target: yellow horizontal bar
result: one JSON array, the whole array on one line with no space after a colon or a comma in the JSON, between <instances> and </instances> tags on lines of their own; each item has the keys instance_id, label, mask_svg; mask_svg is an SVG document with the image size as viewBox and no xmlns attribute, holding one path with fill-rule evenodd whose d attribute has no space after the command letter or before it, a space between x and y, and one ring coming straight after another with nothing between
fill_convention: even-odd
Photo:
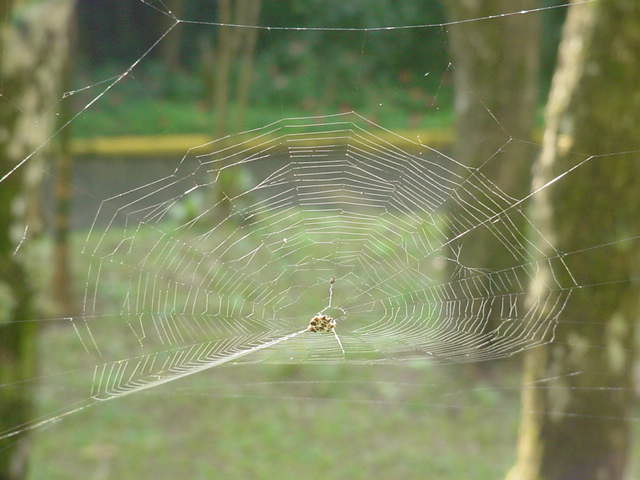
<instances>
[{"instance_id":1,"label":"yellow horizontal bar","mask_svg":"<svg viewBox=\"0 0 640 480\"><path fill-rule=\"evenodd\" d=\"M133 136L101 137L96 137L84 139L74 139L70 147L73 155L126 156L180 155L184 153L190 148L205 144L213 139L209 136L201 134L186 134L184 135ZM451 144L453 140L453 133L451 129L432 129L428 130L399 130L396 134L418 143L431 146L439 146ZM382 138L392 143L399 143L398 136L391 134L383 134Z\"/></svg>"},{"instance_id":2,"label":"yellow horizontal bar","mask_svg":"<svg viewBox=\"0 0 640 480\"><path fill-rule=\"evenodd\" d=\"M129 156L145 156L161 154L171 155L184 153L188 148L206 143L211 140L208 136L200 134L190 135L133 136L101 137L96 137L85 139L73 139L71 146L71 150L74 155L89 155L116 156L120 155Z\"/></svg>"}]
</instances>

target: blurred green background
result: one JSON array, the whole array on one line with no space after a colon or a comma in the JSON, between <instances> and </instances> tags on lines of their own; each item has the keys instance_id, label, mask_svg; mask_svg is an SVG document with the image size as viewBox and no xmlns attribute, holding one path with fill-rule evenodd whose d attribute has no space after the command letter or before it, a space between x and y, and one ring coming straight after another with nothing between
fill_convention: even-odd
<instances>
[{"instance_id":1,"label":"blurred green background","mask_svg":"<svg viewBox=\"0 0 640 480\"><path fill-rule=\"evenodd\" d=\"M230 131L259 127L279 117L322 114L353 109L393 129L426 128L451 125L453 88L446 26L395 32L259 31L255 45L253 75L249 92L248 109L231 91L228 101ZM110 93L94 108L84 113L73 134L78 136L191 133L212 134L212 107L215 101L215 41L220 29L211 26L185 24L168 36L115 91ZM122 72L165 31L171 20L139 2L109 2L93 0L79 3L74 85L85 86ZM275 26L320 26L353 27L444 23L447 19L442 3L429 1L395 3L389 0L335 2L293 1L263 2L259 24ZM566 8L539 13L542 25L540 106L544 101L553 70L557 45ZM205 2L177 2L173 9L181 18L208 21L216 21L216 6ZM239 61L230 66L230 84L237 84L243 65ZM246 110L244 123L237 125L239 110ZM540 6L554 4L549 0Z\"/></svg>"},{"instance_id":2,"label":"blurred green background","mask_svg":"<svg viewBox=\"0 0 640 480\"><path fill-rule=\"evenodd\" d=\"M552 1L479 2L471 15L455 9L465 2L366 0L193 1L189 0L27 0L3 3L0 16L12 31L26 32L24 41L5 35L0 86L2 119L10 134L2 137L2 175L36 150L28 165L1 185L4 205L12 205L16 195L23 206L2 210L2 298L9 314L3 311L0 380L2 429L54 415L91 389L92 377L72 373L86 361L85 351L64 320L82 311L91 257L80 254L101 201L172 173L186 149L214 138L264 126L278 119L356 111L389 129L441 150L467 166L486 168L486 175L516 198L528 192L545 124L543 117L568 8L555 8L521 16L535 21L534 33L507 26L511 16L451 25L447 23L559 4ZM398 365L278 365L258 363L225 366L79 412L0 445L0 480L185 478L338 479L502 479L516 462L521 410L522 359L518 357L485 364L437 366L421 362ZM619 392L625 397L624 409L612 412L595 405L557 401L575 431L614 424L637 435L640 431L633 356L622 376L608 376L595 353L587 365L596 372L595 383L570 386L570 391L590 390L603 404ZM455 34L478 47L469 57L508 66L509 55L483 57L482 42L508 37L512 54L535 66L506 80L495 66L474 72L454 50ZM56 32L68 42L54 72L45 69L48 45L37 33L63 7L71 13ZM110 271L100 309L115 313L128 279ZM629 459L627 472L601 478L630 479L640 470L640 444L620 440L620 456ZM212 199L194 195L177 206L170 221L191 221ZM481 239L468 249L481 266L495 269L505 260ZM617 138L604 146L566 147L572 161L593 153L621 151L628 145ZM38 97L44 108L24 108L22 85L46 92ZM637 233L623 214L615 220L615 240ZM299 30L227 28L210 22L304 28ZM634 308L622 287L606 297L611 304ZM595 194L602 171L593 170L580 198ZM628 191L629 174L620 167L612 191ZM225 179L229 191L243 192L248 180L241 176ZM6 138L22 138L21 132L35 132L14 155ZM541 411L534 409L527 415L555 420L552 401ZM466 114L461 97L478 100L475 116ZM607 241L592 228L582 247ZM618 71L609 67L610 76L600 91L614 90ZM638 252L615 246L622 264ZM368 26L433 26L387 30L360 30ZM554 357L561 377L576 368ZM21 63L18 46L39 53ZM599 218L608 218L611 201L601 200ZM599 264L592 283L603 280L608 267ZM115 225L113 245L126 233L125 226ZM588 317L577 307L567 325ZM22 77L13 77L12 65L27 65ZM38 18L29 13L43 5L53 6ZM561 436L549 440L550 450L562 448ZM598 450L587 441L582 456L588 457ZM596 478L560 475L522 479ZM637 193L623 199L630 208L638 202ZM506 160L490 163L499 146ZM524 127L509 115L524 111ZM586 214L576 209L574 219L577 226ZM574 110L588 110L589 97ZM465 70L475 82L464 86ZM21 301L30 308L14 314ZM633 342L633 327L624 332Z\"/></svg>"}]
</instances>

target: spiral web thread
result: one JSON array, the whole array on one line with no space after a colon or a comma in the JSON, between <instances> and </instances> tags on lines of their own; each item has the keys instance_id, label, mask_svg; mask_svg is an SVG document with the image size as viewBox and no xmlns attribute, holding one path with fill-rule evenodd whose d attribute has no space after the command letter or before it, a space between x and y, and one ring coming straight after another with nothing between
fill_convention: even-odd
<instances>
[{"instance_id":1,"label":"spiral web thread","mask_svg":"<svg viewBox=\"0 0 640 480\"><path fill-rule=\"evenodd\" d=\"M544 242L515 225L532 225L515 200L481 173L432 148L393 134L354 112L327 116L287 119L190 149L171 175L102 201L82 253L91 257L82 316L70 320L86 351L100 359L93 372L92 398L108 399L151 387L231 361L316 362L393 362L427 358L437 363L472 362L501 358L552 341L557 322L576 283L561 254L546 255L535 246ZM516 265L495 271L465 265L460 259L466 241L477 232L489 233ZM306 331L308 320L320 311L335 317L337 336ZM525 295L527 285L543 261L554 274L534 295ZM174 213L196 198L203 204L197 214L185 220ZM232 195L228 178L243 179L247 188ZM121 305L118 313L101 314L100 305ZM451 261L456 267L447 277L443 265ZM531 261L533 251L542 259Z\"/></svg>"}]
</instances>

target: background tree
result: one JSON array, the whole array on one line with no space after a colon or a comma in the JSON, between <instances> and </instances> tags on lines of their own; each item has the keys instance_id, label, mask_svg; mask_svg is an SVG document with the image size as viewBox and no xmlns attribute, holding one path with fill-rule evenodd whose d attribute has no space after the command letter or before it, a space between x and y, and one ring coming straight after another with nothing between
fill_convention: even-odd
<instances>
[{"instance_id":1,"label":"background tree","mask_svg":"<svg viewBox=\"0 0 640 480\"><path fill-rule=\"evenodd\" d=\"M527 353L524 382L580 370L580 375L564 376L549 389L524 388L522 394L523 415L518 450L518 459L508 478L512 480L554 480L584 478L606 480L623 479L629 451L630 423L624 419L630 417L633 397L632 370L634 355L634 337L640 305L636 286L619 282L614 288L604 287L579 289L565 311L553 344ZM543 148L535 169L533 187L539 186L591 154L628 151L639 148L640 74L640 4L634 0L603 0L572 8L568 15L559 52L559 65L554 76L547 110ZM547 189L536 195L532 213L543 234L565 252L582 248L587 237L590 244L600 244L640 232L640 198L636 185L640 174L640 154L632 153L594 158L562 184L562 188ZM592 279L628 280L638 276L640 252L633 241L612 248L592 250L591 254L567 258L574 275L581 283ZM549 268L542 268L531 283L531 292L550 278ZM591 387L609 385L622 388L600 390Z\"/></svg>"},{"instance_id":2,"label":"background tree","mask_svg":"<svg viewBox=\"0 0 640 480\"><path fill-rule=\"evenodd\" d=\"M54 271L53 276L52 289L57 315L72 315L78 311L74 298L70 237L73 188L73 172L74 160L71 150L71 145L73 129L70 124L59 134L55 156L55 176L54 181L55 213L53 223L53 239L54 243L52 261ZM66 89L71 88L73 70L72 55L75 49L73 46L77 37L75 22L71 21L69 28L69 50L65 56L61 77L61 85ZM65 126L73 114L72 103L68 100L60 103L60 108L58 114L57 128Z\"/></svg>"},{"instance_id":3,"label":"background tree","mask_svg":"<svg viewBox=\"0 0 640 480\"><path fill-rule=\"evenodd\" d=\"M213 97L213 105L216 122L214 133L216 137L224 136L231 125L229 111L229 105L232 99L236 96L239 109L239 118L235 126L243 128L244 115L253 73L253 59L258 30L220 27L218 34L217 45L213 59L215 63L212 69L215 73ZM239 0L233 3L228 0L219 0L218 5L218 22L223 23L232 23L249 25L256 24L259 17L261 4L261 0ZM234 76L238 76L238 83L237 92L232 88ZM241 63L236 61L239 52L241 56ZM234 68L237 62L240 68Z\"/></svg>"},{"instance_id":4,"label":"background tree","mask_svg":"<svg viewBox=\"0 0 640 480\"><path fill-rule=\"evenodd\" d=\"M211 64L207 71L214 73L212 85L213 111L215 118L214 137L221 137L228 133L232 125L238 132L244 127L245 115L253 73L253 61L258 30L238 28L220 27L215 52L204 57L210 59ZM233 3L229 0L219 0L218 5L218 22L225 24L231 23L249 25L256 24L259 19L261 0L239 0ZM214 189L214 202L221 202L219 209L222 219L231 212L231 206L227 199L241 190L246 179L234 174L223 171ZM230 121L230 105L235 98L236 118L235 124ZM237 88L233 88L233 78L238 78ZM236 60L240 53L240 62Z\"/></svg>"},{"instance_id":5,"label":"background tree","mask_svg":"<svg viewBox=\"0 0 640 480\"><path fill-rule=\"evenodd\" d=\"M534 160L531 145L517 140L530 140L533 133L535 114L539 99L540 15L527 15L515 15L494 20L477 21L449 26L449 34L455 92L455 133L454 157L468 166L481 167L481 172L509 194L519 197L526 193L530 184L530 163L527 159ZM539 6L539 2L534 0L444 0L450 21L482 17L520 9L531 9ZM487 235L465 244L462 261L469 266L496 269L512 266L514 261L493 237ZM510 137L516 139L505 146ZM503 146L502 153L495 154Z\"/></svg>"},{"instance_id":6,"label":"background tree","mask_svg":"<svg viewBox=\"0 0 640 480\"><path fill-rule=\"evenodd\" d=\"M259 30L255 29L247 29L244 34L244 39L241 46L241 52L242 59L239 74L238 85L236 95L237 101L236 132L246 128L245 119L251 84L253 79L254 61L257 40ZM261 5L261 0L252 0L245 6L242 19L246 24L251 25L257 24L260 15Z\"/></svg>"},{"instance_id":7,"label":"background tree","mask_svg":"<svg viewBox=\"0 0 640 480\"><path fill-rule=\"evenodd\" d=\"M181 50L184 28L177 28L168 36L162 44L162 55L169 70L176 71L182 67L181 62ZM174 17L182 19L185 12L185 0L168 0L164 2L164 4Z\"/></svg>"},{"instance_id":8,"label":"background tree","mask_svg":"<svg viewBox=\"0 0 640 480\"><path fill-rule=\"evenodd\" d=\"M0 13L0 89L2 106L0 110L0 171L3 175L44 141L53 127L59 92L59 81L63 60L67 52L68 24L73 2L68 0L52 2L29 2L15 0L1 3ZM33 292L18 248L25 228L25 169L19 169L0 184L0 305L0 385L0 431L33 418L33 393L16 381L34 377L36 367L35 322L23 322L35 317ZM26 474L28 443L27 437L23 435L16 439L10 439L0 449L0 480L12 480L24 478Z\"/></svg>"}]
</instances>

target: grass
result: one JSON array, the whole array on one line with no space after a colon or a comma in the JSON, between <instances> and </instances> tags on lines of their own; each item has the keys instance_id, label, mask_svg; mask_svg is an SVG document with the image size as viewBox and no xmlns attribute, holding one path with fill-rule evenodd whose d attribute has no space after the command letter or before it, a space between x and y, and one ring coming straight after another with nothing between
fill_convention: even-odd
<instances>
[{"instance_id":1,"label":"grass","mask_svg":"<svg viewBox=\"0 0 640 480\"><path fill-rule=\"evenodd\" d=\"M502 361L487 370L458 365L433 367L421 362L402 365L275 365L265 363L223 366L146 391L99 404L40 430L33 436L31 480L84 479L218 479L284 479L314 478L358 479L385 478L455 480L463 478L485 480L502 478L514 460L519 418L519 378L513 361ZM92 379L85 371L57 377L53 374L87 364L87 357L77 339L66 327L54 323L40 335L44 378L38 391L39 410L47 413L61 406L69 408L73 399L87 397ZM112 312L123 293L123 279L116 275L109 278L113 298L103 297ZM74 265L79 285L87 268L86 257L78 256ZM123 234L115 228L103 249L110 252ZM140 235L141 248L153 240L144 229ZM635 463L640 457L640 446L635 444Z\"/></svg>"},{"instance_id":2,"label":"grass","mask_svg":"<svg viewBox=\"0 0 640 480\"><path fill-rule=\"evenodd\" d=\"M355 110L390 129L432 129L451 125L453 113L453 93L450 86L438 82L425 84L421 76L407 83L395 78L379 78L366 84L366 88L354 88L354 85L328 87L323 65L315 76L305 68L288 72L286 86L278 87L272 76L272 60L265 59L267 63L256 68L254 81L242 122L232 82L225 122L227 132L236 132L263 126L281 118L329 114ZM203 134L212 135L218 119L205 78L197 68L186 71L169 71L163 63L150 61L122 80L106 95L79 116L73 123L73 135L77 138L91 138L97 136ZM75 111L91 102L98 90L79 91L77 98L73 97ZM106 65L91 74L91 78L111 78L114 71L120 71L121 66ZM348 63L349 78L353 80L353 65ZM87 79L77 79L79 84L87 83ZM315 63L310 68L319 68Z\"/></svg>"},{"instance_id":3,"label":"grass","mask_svg":"<svg viewBox=\"0 0 640 480\"><path fill-rule=\"evenodd\" d=\"M470 373L456 369L415 367L295 366L250 365L219 368L151 391L105 403L69 418L53 428L38 434L33 450L32 479L103 478L135 479L140 478L168 479L177 477L195 479L228 478L322 478L491 479L500 478L512 461L517 421L517 391L467 390ZM467 389L465 394L443 399L443 393ZM321 382L316 384L297 384L296 380ZM50 331L45 338L51 341L56 331Z\"/></svg>"},{"instance_id":4,"label":"grass","mask_svg":"<svg viewBox=\"0 0 640 480\"><path fill-rule=\"evenodd\" d=\"M252 364L224 366L140 393L96 405L34 434L30 480L50 480L74 478L167 479L257 478L261 479L334 478L362 479L377 478L425 479L499 478L512 462L518 419L518 390L492 388L493 383L517 385L512 366L505 366L501 380L479 380L468 367L432 367L422 362L400 366ZM70 407L72 401L86 397L90 389L92 369L55 377L55 373L85 366L88 358L67 325L54 324L43 330L41 340L43 380L38 392L39 410L44 413ZM115 305L124 292L122 278L110 277L112 297L104 297L102 301ZM74 268L79 285L87 266L86 257L76 256ZM110 252L124 232L116 229L105 240L104 250ZM152 244L151 231L140 231L140 243ZM77 252L84 236L74 236ZM43 243L39 254L44 258L48 247Z\"/></svg>"},{"instance_id":5,"label":"grass","mask_svg":"<svg viewBox=\"0 0 640 480\"><path fill-rule=\"evenodd\" d=\"M149 99L142 99L96 106L84 112L74 124L73 131L75 138L91 138L96 136L202 134L211 135L214 129L215 114L196 101ZM401 105L395 105L390 102L381 106L377 104L356 108L360 113L390 129L438 129L450 126L454 117L451 108L435 109L426 109L424 113L407 116L406 109ZM351 110L352 107L338 106L319 106L312 109L300 109L293 106L253 105L246 111L246 119L243 125L236 124L234 120L238 113L237 105L230 105L229 129L232 132L261 127L281 118L328 114Z\"/></svg>"}]
</instances>

